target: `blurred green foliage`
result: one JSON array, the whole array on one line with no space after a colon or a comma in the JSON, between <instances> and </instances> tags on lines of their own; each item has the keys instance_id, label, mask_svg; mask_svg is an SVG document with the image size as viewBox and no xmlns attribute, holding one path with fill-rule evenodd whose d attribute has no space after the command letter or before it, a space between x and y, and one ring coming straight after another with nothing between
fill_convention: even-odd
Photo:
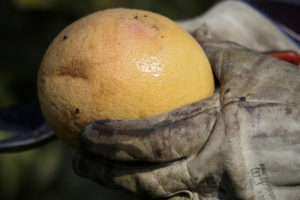
<instances>
[{"instance_id":1,"label":"blurred green foliage","mask_svg":"<svg viewBox=\"0 0 300 200\"><path fill-rule=\"evenodd\" d=\"M37 101L36 82L37 72L43 55L51 41L64 27L79 18L92 12L108 8L121 7L144 9L156 12L167 16L175 20L193 17L201 14L218 0L101 0L10 0L0 0L0 69L0 107L7 106L22 102ZM122 199L137 199L133 196L105 189L90 181L76 176L72 169L72 157L75 151L58 141L52 143L36 149L21 153L7 154L0 154L0 200L37 200L70 199L74 200L81 199ZM0 137L4 137L4 134L0 132Z\"/></svg>"}]
</instances>

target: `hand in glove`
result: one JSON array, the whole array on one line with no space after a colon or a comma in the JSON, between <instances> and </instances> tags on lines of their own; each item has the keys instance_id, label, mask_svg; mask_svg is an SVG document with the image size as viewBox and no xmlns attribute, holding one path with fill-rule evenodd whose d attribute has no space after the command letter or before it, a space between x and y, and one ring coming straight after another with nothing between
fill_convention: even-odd
<instances>
[{"instance_id":1,"label":"hand in glove","mask_svg":"<svg viewBox=\"0 0 300 200\"><path fill-rule=\"evenodd\" d=\"M211 97L160 115L155 117L133 120L114 120L96 121L88 125L82 133L81 142L81 151L74 157L74 169L79 175L93 180L103 186L127 190L141 196L156 199L208 199L279 200L298 200L300 195L300 159L299 155L300 149L300 69L296 66L269 56L247 49L235 44L226 42L202 41L202 45L210 60L217 80L220 86Z\"/></svg>"}]
</instances>

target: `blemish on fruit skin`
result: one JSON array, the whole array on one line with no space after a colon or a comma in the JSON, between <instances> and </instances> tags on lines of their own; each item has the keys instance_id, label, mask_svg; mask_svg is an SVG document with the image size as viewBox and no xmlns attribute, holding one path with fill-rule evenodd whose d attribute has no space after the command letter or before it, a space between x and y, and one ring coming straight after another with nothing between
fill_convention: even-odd
<instances>
[{"instance_id":1,"label":"blemish on fruit skin","mask_svg":"<svg viewBox=\"0 0 300 200\"><path fill-rule=\"evenodd\" d=\"M144 15L144 17L148 17L148 15Z\"/></svg>"},{"instance_id":2,"label":"blemish on fruit skin","mask_svg":"<svg viewBox=\"0 0 300 200\"><path fill-rule=\"evenodd\" d=\"M161 36L161 38L164 38L164 36Z\"/></svg>"},{"instance_id":3,"label":"blemish on fruit skin","mask_svg":"<svg viewBox=\"0 0 300 200\"><path fill-rule=\"evenodd\" d=\"M149 24L140 20L136 20L132 18L133 19L125 19L120 25L120 31L122 31L126 32L128 38L129 37L134 37L139 40L139 39L144 40L145 38L152 39L153 39L160 36L158 34L154 34L154 30L155 31L157 30L152 27L153 24Z\"/></svg>"},{"instance_id":4,"label":"blemish on fruit skin","mask_svg":"<svg viewBox=\"0 0 300 200\"><path fill-rule=\"evenodd\" d=\"M66 40L68 38L65 34L63 37L63 40Z\"/></svg>"},{"instance_id":5,"label":"blemish on fruit skin","mask_svg":"<svg viewBox=\"0 0 300 200\"><path fill-rule=\"evenodd\" d=\"M153 28L156 30L158 30L158 27L156 25L152 25L152 29Z\"/></svg>"},{"instance_id":6,"label":"blemish on fruit skin","mask_svg":"<svg viewBox=\"0 0 300 200\"><path fill-rule=\"evenodd\" d=\"M134 19L138 19L138 16L135 16Z\"/></svg>"},{"instance_id":7,"label":"blemish on fruit skin","mask_svg":"<svg viewBox=\"0 0 300 200\"><path fill-rule=\"evenodd\" d=\"M86 70L81 66L86 66L87 64L88 63L78 60L73 60L69 62L67 62L63 65L57 67L57 70L48 71L50 72L48 73L58 76L65 76L75 78L80 78L84 80L88 80L88 76Z\"/></svg>"},{"instance_id":8,"label":"blemish on fruit skin","mask_svg":"<svg viewBox=\"0 0 300 200\"><path fill-rule=\"evenodd\" d=\"M45 77L43 75L41 79L40 78L41 82L41 83L45 83Z\"/></svg>"},{"instance_id":9,"label":"blemish on fruit skin","mask_svg":"<svg viewBox=\"0 0 300 200\"><path fill-rule=\"evenodd\" d=\"M76 108L75 113L75 114L79 114L80 112L79 108Z\"/></svg>"}]
</instances>

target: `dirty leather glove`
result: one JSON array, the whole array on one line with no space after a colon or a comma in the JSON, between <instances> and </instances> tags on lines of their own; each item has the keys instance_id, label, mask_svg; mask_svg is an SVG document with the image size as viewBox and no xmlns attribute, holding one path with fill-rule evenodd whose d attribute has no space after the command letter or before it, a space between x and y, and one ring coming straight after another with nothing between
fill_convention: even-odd
<instances>
[{"instance_id":1,"label":"dirty leather glove","mask_svg":"<svg viewBox=\"0 0 300 200\"><path fill-rule=\"evenodd\" d=\"M133 120L108 120L96 121L88 125L83 132L80 140L81 150L75 155L73 166L78 175L92 180L106 187L126 190L144 198L155 199L232 200L236 199L249 200L298 200L300 195L300 73L299 67L269 56L245 48L233 43L208 41L196 34L195 37L199 40L210 60L216 79L219 85L211 97L176 109L158 116Z\"/></svg>"},{"instance_id":2,"label":"dirty leather glove","mask_svg":"<svg viewBox=\"0 0 300 200\"><path fill-rule=\"evenodd\" d=\"M189 19L178 22L182 27L191 33L195 32L197 30L203 31L209 39L224 41L232 41L248 48L263 52L266 51L292 50L300 53L299 47L276 27L273 22L272 22L246 3L239 1L222 1L205 13L193 19Z\"/></svg>"}]
</instances>

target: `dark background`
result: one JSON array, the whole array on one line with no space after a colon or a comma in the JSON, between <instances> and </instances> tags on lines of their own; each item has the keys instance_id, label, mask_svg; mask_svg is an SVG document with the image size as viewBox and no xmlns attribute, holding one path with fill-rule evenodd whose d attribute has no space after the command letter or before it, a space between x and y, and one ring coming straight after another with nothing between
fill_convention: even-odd
<instances>
[{"instance_id":1,"label":"dark background","mask_svg":"<svg viewBox=\"0 0 300 200\"><path fill-rule=\"evenodd\" d=\"M153 11L167 16L174 20L188 18L196 16L202 13L214 4L217 0L84 0L0 0L0 107L5 107L20 103L37 101L36 80L38 69L43 55L51 41L65 26L78 19L92 12L109 8L119 7L136 8ZM104 200L125 199L135 199L134 197L126 194L105 189L88 180L76 176L72 169L72 157L75 151L58 141L52 143L36 149L20 153L8 154L0 154L0 200L35 200L70 199L74 200L81 199L100 199ZM0 132L0 138L5 137L8 133Z\"/></svg>"}]
</instances>

